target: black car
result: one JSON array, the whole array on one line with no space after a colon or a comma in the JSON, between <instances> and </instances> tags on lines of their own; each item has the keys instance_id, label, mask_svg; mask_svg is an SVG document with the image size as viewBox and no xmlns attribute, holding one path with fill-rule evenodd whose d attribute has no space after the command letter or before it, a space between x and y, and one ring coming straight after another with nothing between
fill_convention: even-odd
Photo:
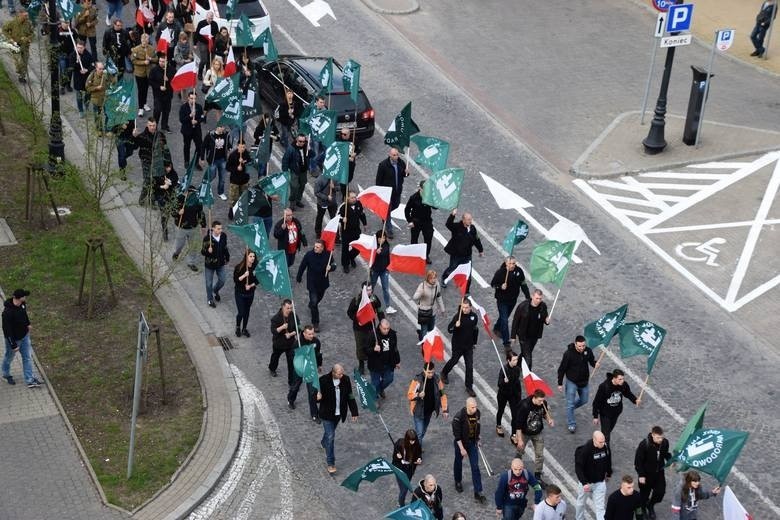
<instances>
[{"instance_id":1,"label":"black car","mask_svg":"<svg viewBox=\"0 0 780 520\"><path fill-rule=\"evenodd\" d=\"M260 96L273 109L286 103L284 92L285 87L291 89L305 107L321 89L319 82L319 74L329 58L292 55L280 55L277 61L266 61L262 56L254 61L260 82ZM333 91L329 97L329 109L337 111L337 129L341 130L345 127L356 133L356 140L363 140L373 136L375 125L375 113L367 97L361 88L359 92L357 107L350 97L350 93L342 88L342 66L333 59Z\"/></svg>"}]
</instances>

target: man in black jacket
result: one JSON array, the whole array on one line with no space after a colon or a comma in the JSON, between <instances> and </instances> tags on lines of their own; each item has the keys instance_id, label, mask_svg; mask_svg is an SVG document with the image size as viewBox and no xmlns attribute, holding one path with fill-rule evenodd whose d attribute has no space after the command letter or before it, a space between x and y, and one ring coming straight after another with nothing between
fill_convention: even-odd
<instances>
[{"instance_id":1,"label":"man in black jacket","mask_svg":"<svg viewBox=\"0 0 780 520\"><path fill-rule=\"evenodd\" d=\"M482 493L481 474L479 464L480 424L480 412L477 406L477 401L473 396L466 399L466 406L459 411L453 418L452 425L454 452L454 472L455 488L458 493L463 493L462 478L462 462L464 457L468 456L470 465L475 499L482 504L486 503L486 498Z\"/></svg>"},{"instance_id":2,"label":"man in black jacket","mask_svg":"<svg viewBox=\"0 0 780 520\"><path fill-rule=\"evenodd\" d=\"M77 110L78 108L80 118L84 118L85 106L89 101L86 91L86 81L89 75L94 68L94 59L91 53L86 50L85 42L78 40L75 49L69 56L69 66L72 70L73 86L76 92Z\"/></svg>"},{"instance_id":3,"label":"man in black jacket","mask_svg":"<svg viewBox=\"0 0 780 520\"><path fill-rule=\"evenodd\" d=\"M491 286L496 290L494 295L497 304L498 318L493 328L494 332L500 332L505 350L511 350L509 330L509 318L515 306L521 289L527 301L530 297L523 270L518 266L514 256L508 256L495 273L491 281Z\"/></svg>"},{"instance_id":4,"label":"man in black jacket","mask_svg":"<svg viewBox=\"0 0 780 520\"><path fill-rule=\"evenodd\" d=\"M373 339L373 331L374 327L373 322L368 322L361 326L358 321L357 314L362 298L362 288L366 287L367 294L378 320L383 320L385 317L380 299L373 293L372 286L364 280L361 285L361 292L351 299L347 312L348 317L352 320L356 351L356 357L359 363L359 370L362 376L365 372L365 364L367 357L366 352L366 348L371 346Z\"/></svg>"},{"instance_id":5,"label":"man in black jacket","mask_svg":"<svg viewBox=\"0 0 780 520\"><path fill-rule=\"evenodd\" d=\"M444 383L448 385L448 374L463 356L466 368L465 383L467 393L472 397L476 397L473 387L473 350L477 343L479 331L479 320L476 314L472 311L469 299L463 299L459 311L452 319L449 324L447 330L451 335L452 353L451 357L442 369L441 378Z\"/></svg>"},{"instance_id":6,"label":"man in black jacket","mask_svg":"<svg viewBox=\"0 0 780 520\"><path fill-rule=\"evenodd\" d=\"M124 73L126 65L125 58L130 55L132 47L127 30L123 29L123 21L119 18L115 18L111 29L106 30L103 36L102 46L103 54L106 58L106 60L111 59L118 70L120 77Z\"/></svg>"},{"instance_id":7,"label":"man in black jacket","mask_svg":"<svg viewBox=\"0 0 780 520\"><path fill-rule=\"evenodd\" d=\"M522 458L525 447L529 441L533 443L535 460L534 465L534 475L544 487L542 477L544 458L544 438L542 434L546 420L550 427L554 427L554 422L548 411L545 399L545 392L540 389L536 389L533 394L522 400L512 418L512 426L513 434L511 438L518 451L518 457Z\"/></svg>"},{"instance_id":8,"label":"man in black jacket","mask_svg":"<svg viewBox=\"0 0 780 520\"><path fill-rule=\"evenodd\" d=\"M542 337L544 326L549 325L550 321L546 303L542 301L543 295L541 290L537 289L533 291L530 299L522 302L517 308L514 316L510 334L512 342L516 340L520 343L520 351L529 368L532 369L532 354L537 341Z\"/></svg>"},{"instance_id":9,"label":"man in black jacket","mask_svg":"<svg viewBox=\"0 0 780 520\"><path fill-rule=\"evenodd\" d=\"M172 63L168 63L166 56L163 54L159 54L158 63L151 67L148 74L148 80L153 96L153 114L155 118L159 123L163 132L171 132L168 122L171 109L171 105L173 93L170 83L175 74L175 67Z\"/></svg>"},{"instance_id":10,"label":"man in black jacket","mask_svg":"<svg viewBox=\"0 0 780 520\"><path fill-rule=\"evenodd\" d=\"M180 131L182 135L185 167L189 167L190 159L191 144L195 143L196 169L202 170L201 162L204 156L203 152L202 131L201 124L207 120L202 105L196 102L197 98L197 93L193 90L188 95L186 103L182 104L179 111Z\"/></svg>"},{"instance_id":11,"label":"man in black jacket","mask_svg":"<svg viewBox=\"0 0 780 520\"><path fill-rule=\"evenodd\" d=\"M405 161L400 158L399 150L395 147L391 147L388 153L388 158L378 163L375 185L380 186L392 187L390 206L391 212L399 206L403 188L404 179L409 176ZM388 236L393 239L392 226L387 225Z\"/></svg>"},{"instance_id":12,"label":"man in black jacket","mask_svg":"<svg viewBox=\"0 0 780 520\"><path fill-rule=\"evenodd\" d=\"M201 253L204 257L204 267L207 298L207 302L210 307L215 308L216 306L215 302L219 302L221 299L219 292L225 283L225 266L229 263L230 257L227 242L227 235L223 233L221 221L213 221L211 230L203 239L203 243ZM217 276L217 283L213 284L213 277L215 273Z\"/></svg>"},{"instance_id":13,"label":"man in black jacket","mask_svg":"<svg viewBox=\"0 0 780 520\"><path fill-rule=\"evenodd\" d=\"M10 366L17 352L21 353L24 380L29 388L39 387L43 382L34 375L32 357L32 349L30 337L31 324L26 309L26 298L31 292L21 289L13 291L12 298L5 300L2 315L2 325L5 347L4 357L2 363L2 377L11 385L15 385L15 381L10 372Z\"/></svg>"},{"instance_id":14,"label":"man in black jacket","mask_svg":"<svg viewBox=\"0 0 780 520\"><path fill-rule=\"evenodd\" d=\"M664 438L664 430L659 426L653 426L647 437L640 442L635 453L635 466L638 476L639 488L642 500L642 507L647 513L647 517L651 520L655 520L656 514L653 507L664 499L666 485L664 469L665 465L671 457L668 440Z\"/></svg>"},{"instance_id":15,"label":"man in black jacket","mask_svg":"<svg viewBox=\"0 0 780 520\"><path fill-rule=\"evenodd\" d=\"M326 451L327 470L329 474L335 474L337 470L335 466L335 449L334 445L335 431L338 423L346 421L348 407L352 422L356 422L359 415L357 404L352 392L351 380L344 373L343 367L339 364L335 364L331 372L320 377L320 390L317 394L317 400L319 404L319 416L324 429L321 445Z\"/></svg>"},{"instance_id":16,"label":"man in black jacket","mask_svg":"<svg viewBox=\"0 0 780 520\"><path fill-rule=\"evenodd\" d=\"M603 518L605 513L606 481L611 477L612 471L611 453L604 435L599 431L595 431L589 441L575 450L575 472L579 483L576 504L576 513L575 520L583 520L585 516L585 503L587 494L592 493L591 497L593 501L597 518Z\"/></svg>"},{"instance_id":17,"label":"man in black jacket","mask_svg":"<svg viewBox=\"0 0 780 520\"><path fill-rule=\"evenodd\" d=\"M373 346L369 345L365 347L368 368L371 376L372 383L377 393L382 399L386 398L384 390L393 382L395 369L400 368L400 355L398 349L396 332L392 330L388 319L382 319L376 329L376 340Z\"/></svg>"},{"instance_id":18,"label":"man in black jacket","mask_svg":"<svg viewBox=\"0 0 780 520\"><path fill-rule=\"evenodd\" d=\"M606 438L606 442L609 443L611 431L613 430L619 417L623 410L623 396L633 403L638 407L642 402L631 391L629 385L625 381L625 376L622 370L618 369L614 369L611 373L606 373L606 380L599 385L592 406L593 423L597 425L600 423L601 429Z\"/></svg>"},{"instance_id":19,"label":"man in black jacket","mask_svg":"<svg viewBox=\"0 0 780 520\"><path fill-rule=\"evenodd\" d=\"M356 267L355 259L359 253L356 249L350 249L349 243L359 238L361 231L366 229L367 225L367 221L362 204L357 199L354 191L350 191L346 201L338 209L338 214L341 218L340 235L341 233L341 263L345 273L349 273L350 267Z\"/></svg>"},{"instance_id":20,"label":"man in black jacket","mask_svg":"<svg viewBox=\"0 0 780 520\"><path fill-rule=\"evenodd\" d=\"M565 393L567 404L567 421L568 431L573 434L576 432L576 422L574 414L574 410L582 406L588 402L589 394L589 383L590 377L589 366L596 368L600 365L597 363L591 350L586 344L586 339L579 334L575 339L574 343L570 343L564 353L557 372L559 391L564 391L564 375L565 379Z\"/></svg>"},{"instance_id":21,"label":"man in black jacket","mask_svg":"<svg viewBox=\"0 0 780 520\"><path fill-rule=\"evenodd\" d=\"M193 239L196 235L196 232L199 226L202 234L206 227L205 214L204 216L203 207L198 197L198 189L193 186L189 186L183 194L179 195L173 216L176 227L177 226L172 259L176 262L186 245L187 249L187 265L193 272L197 272L198 268L195 263L197 246L193 244Z\"/></svg>"},{"instance_id":22,"label":"man in black jacket","mask_svg":"<svg viewBox=\"0 0 780 520\"><path fill-rule=\"evenodd\" d=\"M313 249L309 251L305 254L299 267L296 279L301 284L303 275L308 269L307 278L307 288L309 295L309 299L308 306L310 310L312 322L315 332L319 332L319 327L320 319L318 305L324 296L325 292L329 286L329 280L328 275L331 269L329 262L329 254L325 249L324 242L319 239L314 242Z\"/></svg>"},{"instance_id":23,"label":"man in black jacket","mask_svg":"<svg viewBox=\"0 0 780 520\"><path fill-rule=\"evenodd\" d=\"M356 167L356 158L362 151L357 142L352 142L350 130L346 128L341 129L337 138L338 141L350 143L348 165L348 183L339 185L341 191L342 197L345 197L348 192L348 186L353 180Z\"/></svg>"},{"instance_id":24,"label":"man in black jacket","mask_svg":"<svg viewBox=\"0 0 780 520\"><path fill-rule=\"evenodd\" d=\"M286 150L282 159L282 171L290 171L291 177L290 181L291 187L289 201L290 207L296 206L300 208L305 207L302 201L303 194L307 181L307 176L309 164L308 152L306 146L306 136L299 133L294 142L289 145Z\"/></svg>"},{"instance_id":25,"label":"man in black jacket","mask_svg":"<svg viewBox=\"0 0 780 520\"><path fill-rule=\"evenodd\" d=\"M203 69L210 67L210 58L213 51L214 40L219 33L218 23L214 21L214 13L211 11L206 11L206 18L200 21L195 29L195 41L198 46L198 50L200 61L198 68L198 80L203 80ZM209 29L205 29L208 25Z\"/></svg>"},{"instance_id":26,"label":"man in black jacket","mask_svg":"<svg viewBox=\"0 0 780 520\"><path fill-rule=\"evenodd\" d=\"M431 213L434 208L422 202L422 190L425 182L424 180L419 182L418 189L409 198L404 209L405 218L411 231L411 244L417 244L421 233L426 246L426 263L431 264L430 254L434 230Z\"/></svg>"},{"instance_id":27,"label":"man in black jacket","mask_svg":"<svg viewBox=\"0 0 780 520\"><path fill-rule=\"evenodd\" d=\"M291 300L285 298L279 310L271 319L270 325L272 334L272 352L268 368L271 375L276 378L279 359L284 354L287 364L288 387L292 387L296 378L293 362L293 350L298 346L297 335L299 324L296 322ZM291 409L295 409L294 400L290 400L288 396L288 405Z\"/></svg>"},{"instance_id":28,"label":"man in black jacket","mask_svg":"<svg viewBox=\"0 0 780 520\"><path fill-rule=\"evenodd\" d=\"M138 134L133 134L133 144L138 150L138 155L141 163L143 184L139 198L139 204L145 204L148 199L148 195L151 190L151 182L153 177L159 177L164 175L164 168L166 164L172 164L171 155L165 135L158 128L157 119L151 116L147 121L145 129Z\"/></svg>"},{"instance_id":29,"label":"man in black jacket","mask_svg":"<svg viewBox=\"0 0 780 520\"><path fill-rule=\"evenodd\" d=\"M777 14L777 8L775 0L765 0L762 4L758 14L756 16L755 25L750 35L751 41L755 49L751 56L761 58L765 52L764 44L764 40L767 32Z\"/></svg>"},{"instance_id":30,"label":"man in black jacket","mask_svg":"<svg viewBox=\"0 0 780 520\"><path fill-rule=\"evenodd\" d=\"M215 129L208 133L204 140L203 148L205 161L209 166L209 178L213 181L217 176L217 192L219 197L223 200L227 200L225 193L225 178L227 157L229 152L233 147L232 138L230 134L223 125L217 123Z\"/></svg>"},{"instance_id":31,"label":"man in black jacket","mask_svg":"<svg viewBox=\"0 0 780 520\"><path fill-rule=\"evenodd\" d=\"M442 281L446 280L450 273L459 265L471 261L473 248L476 247L480 257L483 256L483 247L475 226L472 224L472 215L469 213L464 213L461 221L456 223L454 220L457 213L457 207L450 214L446 222L446 226L451 233L451 237L444 249L450 257L449 265L442 274Z\"/></svg>"}]
</instances>

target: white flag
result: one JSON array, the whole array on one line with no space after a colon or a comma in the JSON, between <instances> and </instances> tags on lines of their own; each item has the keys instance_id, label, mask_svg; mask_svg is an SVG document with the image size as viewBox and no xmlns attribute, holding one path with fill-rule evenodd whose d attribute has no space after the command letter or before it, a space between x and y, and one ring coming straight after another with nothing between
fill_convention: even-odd
<instances>
[{"instance_id":1,"label":"white flag","mask_svg":"<svg viewBox=\"0 0 780 520\"><path fill-rule=\"evenodd\" d=\"M725 486L723 496L723 510L724 520L752 520L753 518L744 508L739 501L729 486Z\"/></svg>"}]
</instances>

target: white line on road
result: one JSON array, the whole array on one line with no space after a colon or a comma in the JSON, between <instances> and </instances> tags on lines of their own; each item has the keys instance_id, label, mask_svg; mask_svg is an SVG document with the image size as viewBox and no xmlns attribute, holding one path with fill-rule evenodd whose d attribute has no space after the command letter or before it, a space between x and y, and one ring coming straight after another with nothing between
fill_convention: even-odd
<instances>
[{"instance_id":1,"label":"white line on road","mask_svg":"<svg viewBox=\"0 0 780 520\"><path fill-rule=\"evenodd\" d=\"M690 165L686 166L689 168L714 169L738 169L743 168L750 164L746 162L709 162L700 164Z\"/></svg>"},{"instance_id":2,"label":"white line on road","mask_svg":"<svg viewBox=\"0 0 780 520\"><path fill-rule=\"evenodd\" d=\"M659 172L647 172L639 174L639 177L648 178L664 178L669 179L692 180L720 180L729 176L729 174L696 173Z\"/></svg>"},{"instance_id":3,"label":"white line on road","mask_svg":"<svg viewBox=\"0 0 780 520\"><path fill-rule=\"evenodd\" d=\"M738 222L732 222L709 224L673 227L667 228L655 228L647 231L646 234L654 234L678 232L733 228L742 227L747 227L752 225L754 221L740 221ZM780 224L780 219L770 219L764 221L762 225L773 225Z\"/></svg>"}]
</instances>

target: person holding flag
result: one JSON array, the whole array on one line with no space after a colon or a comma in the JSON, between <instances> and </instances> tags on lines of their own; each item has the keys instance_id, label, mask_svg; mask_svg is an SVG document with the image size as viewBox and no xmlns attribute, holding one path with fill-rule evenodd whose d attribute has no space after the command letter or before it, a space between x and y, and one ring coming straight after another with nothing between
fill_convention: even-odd
<instances>
[{"instance_id":1,"label":"person holding flag","mask_svg":"<svg viewBox=\"0 0 780 520\"><path fill-rule=\"evenodd\" d=\"M215 308L217 303L221 300L219 292L225 283L225 266L230 262L230 256L227 241L227 236L222 229L221 221L213 220L210 232L203 238L201 252L204 257L204 266L207 302L210 307ZM217 279L216 285L213 282L213 277L216 273Z\"/></svg>"},{"instance_id":2,"label":"person holding flag","mask_svg":"<svg viewBox=\"0 0 780 520\"><path fill-rule=\"evenodd\" d=\"M542 486L546 485L542 480L542 475L544 463L544 438L542 434L545 420L551 428L555 425L545 399L546 395L542 389L536 389L533 394L522 400L517 408L517 413L513 416L512 427L513 434L510 438L512 443L516 446L520 459L528 442L533 443L534 451L534 476Z\"/></svg>"},{"instance_id":3,"label":"person holding flag","mask_svg":"<svg viewBox=\"0 0 780 520\"><path fill-rule=\"evenodd\" d=\"M89 42L91 55L97 58L97 9L92 0L82 0L80 10L75 16L74 21L74 25L80 41Z\"/></svg>"},{"instance_id":4,"label":"person holding flag","mask_svg":"<svg viewBox=\"0 0 780 520\"><path fill-rule=\"evenodd\" d=\"M164 18L161 23L157 26L156 35L156 40L158 43L158 51L160 51L159 44L161 40L165 40L168 44L165 44L165 52L167 60L173 60L174 51L178 41L180 32L182 32L182 26L175 18L175 14L171 9L165 12Z\"/></svg>"},{"instance_id":5,"label":"person holding flag","mask_svg":"<svg viewBox=\"0 0 780 520\"><path fill-rule=\"evenodd\" d=\"M521 289L527 301L531 298L523 270L518 266L514 256L508 256L495 273L490 283L495 291L494 296L497 304L498 318L492 331L501 333L503 345L506 350L511 350L511 345L509 331L509 318L516 305Z\"/></svg>"},{"instance_id":6,"label":"person holding flag","mask_svg":"<svg viewBox=\"0 0 780 520\"><path fill-rule=\"evenodd\" d=\"M500 437L504 437L505 433L502 423L505 407L509 403L510 416L513 421L522 397L522 373L519 361L519 355L511 350L506 353L506 363L503 368L499 371L496 398L497 396L496 430L496 434Z\"/></svg>"},{"instance_id":7,"label":"person holding flag","mask_svg":"<svg viewBox=\"0 0 780 520\"><path fill-rule=\"evenodd\" d=\"M367 365L371 376L371 381L376 391L377 395L383 399L386 399L385 389L391 385L394 379L394 370L400 368L400 354L398 348L396 331L391 328L390 323L387 319L382 319L377 327L375 331L375 343L365 348Z\"/></svg>"},{"instance_id":8,"label":"person holding flag","mask_svg":"<svg viewBox=\"0 0 780 520\"><path fill-rule=\"evenodd\" d=\"M191 149L192 142L195 146L195 168L199 170L203 169L200 163L203 159L204 155L203 147L202 124L206 122L206 118L203 106L197 102L197 93L193 90L187 94L187 101L181 105L179 111L180 131L182 135L183 145L183 154L185 164L190 165Z\"/></svg>"},{"instance_id":9,"label":"person holding flag","mask_svg":"<svg viewBox=\"0 0 780 520\"><path fill-rule=\"evenodd\" d=\"M410 383L407 392L407 397L410 403L410 411L417 436L421 446L433 413L438 417L440 413L444 419L448 419L448 402L444 384L435 372L435 367L433 361L426 361L423 366L423 371L415 376Z\"/></svg>"},{"instance_id":10,"label":"person holding flag","mask_svg":"<svg viewBox=\"0 0 780 520\"><path fill-rule=\"evenodd\" d=\"M446 287L446 280L449 275L457 266L471 261L473 248L476 247L480 257L484 255L484 250L476 229L472 222L472 215L468 212L463 214L461 221L456 223L454 219L457 214L457 207L451 211L446 223L446 227L451 233L451 238L446 245L444 249L446 253L450 255L449 265L442 274L443 286Z\"/></svg>"},{"instance_id":11,"label":"person holding flag","mask_svg":"<svg viewBox=\"0 0 780 520\"><path fill-rule=\"evenodd\" d=\"M198 50L200 61L198 69L198 80L203 80L203 69L209 66L211 62L211 57L214 51L214 40L219 31L218 23L214 21L214 13L211 11L207 11L204 19L199 22L195 29L195 41L198 46Z\"/></svg>"},{"instance_id":12,"label":"person holding flag","mask_svg":"<svg viewBox=\"0 0 780 520\"><path fill-rule=\"evenodd\" d=\"M303 110L302 102L289 87L285 87L285 102L277 106L274 113L275 117L279 124L280 128L280 137L279 142L283 149L286 151L291 143L291 137L295 138L293 130L302 114Z\"/></svg>"},{"instance_id":13,"label":"person holding flag","mask_svg":"<svg viewBox=\"0 0 780 520\"><path fill-rule=\"evenodd\" d=\"M300 208L305 207L302 201L303 194L307 181L307 175L309 167L309 155L307 151L307 139L304 134L299 133L293 143L288 146L282 159L282 170L290 172L291 180L290 207L296 206Z\"/></svg>"},{"instance_id":14,"label":"person holding flag","mask_svg":"<svg viewBox=\"0 0 780 520\"><path fill-rule=\"evenodd\" d=\"M348 190L348 185L353 181L356 164L356 158L362 151L360 146L352 140L350 129L346 128L342 128L337 136L336 140L340 142L349 142L348 169L347 184L340 184L341 192L342 194L346 194Z\"/></svg>"},{"instance_id":15,"label":"person holding flag","mask_svg":"<svg viewBox=\"0 0 780 520\"><path fill-rule=\"evenodd\" d=\"M672 500L671 511L673 520L698 520L699 501L710 498L719 494L721 489L720 486L710 489L704 488L701 484L701 476L697 471L692 470L685 473L682 478L677 484L672 495Z\"/></svg>"},{"instance_id":16,"label":"person holding flag","mask_svg":"<svg viewBox=\"0 0 780 520\"><path fill-rule=\"evenodd\" d=\"M330 284L328 274L331 269L329 261L329 255L325 250L323 240L317 239L314 244L313 248L305 254L299 267L296 278L297 283L302 283L303 274L308 270L307 277L307 287L309 295L309 300L308 305L311 315L311 319L315 332L319 332L319 328L320 318L318 306Z\"/></svg>"},{"instance_id":17,"label":"person holding flag","mask_svg":"<svg viewBox=\"0 0 780 520\"><path fill-rule=\"evenodd\" d=\"M370 267L370 280L373 289L379 280L382 284L383 296L385 307L385 312L389 315L395 314L397 310L391 306L389 275L388 266L390 263L391 246L388 240L388 236L381 230L376 232L377 244L377 248Z\"/></svg>"},{"instance_id":18,"label":"person holding flag","mask_svg":"<svg viewBox=\"0 0 780 520\"><path fill-rule=\"evenodd\" d=\"M426 180L419 181L418 189L411 195L407 201L404 209L404 213L411 235L411 244L417 244L419 239L420 234L422 234L424 243L426 244L426 264L432 264L430 254L434 231L432 217L432 211L434 208L422 202L422 192Z\"/></svg>"},{"instance_id":19,"label":"person holding flag","mask_svg":"<svg viewBox=\"0 0 780 520\"><path fill-rule=\"evenodd\" d=\"M359 365L359 371L362 376L365 372L365 363L367 358L366 351L366 347L371 345L374 341L373 332L375 319L382 320L385 318L380 299L373 294L372 286L366 281L363 281L361 285L361 292L351 300L347 310L347 315L352 321L353 330L355 341L356 355Z\"/></svg>"},{"instance_id":20,"label":"person holding flag","mask_svg":"<svg viewBox=\"0 0 780 520\"><path fill-rule=\"evenodd\" d=\"M208 174L210 181L217 177L217 192L219 197L223 200L227 200L224 190L227 157L229 152L233 146L232 138L223 125L217 123L215 129L209 132L204 140L203 148L203 152L205 160L208 165ZM208 101L206 104L206 111L208 108Z\"/></svg>"},{"instance_id":21,"label":"person holding flag","mask_svg":"<svg viewBox=\"0 0 780 520\"><path fill-rule=\"evenodd\" d=\"M168 222L171 208L174 204L174 200L179 182L179 178L177 173L171 164L166 163L160 176L153 177L152 181L153 189L152 195L154 206L156 206L160 212L160 219L163 241L167 243L169 239L168 228Z\"/></svg>"},{"instance_id":22,"label":"person holding flag","mask_svg":"<svg viewBox=\"0 0 780 520\"><path fill-rule=\"evenodd\" d=\"M186 248L187 258L187 265L193 272L197 272L199 267L195 264L197 247L195 244L196 230L200 227L202 235L206 227L206 222L203 207L198 197L198 189L193 186L185 186L178 197L176 207L173 215L177 229L174 244L173 261L177 261L180 255Z\"/></svg>"},{"instance_id":23,"label":"person holding flag","mask_svg":"<svg viewBox=\"0 0 780 520\"><path fill-rule=\"evenodd\" d=\"M316 180L314 186L314 192L317 203L317 210L314 228L316 237L320 238L322 228L322 224L326 211L331 219L336 215L338 195L340 190L340 185L330 178L320 175Z\"/></svg>"},{"instance_id":24,"label":"person holding flag","mask_svg":"<svg viewBox=\"0 0 780 520\"><path fill-rule=\"evenodd\" d=\"M321 341L316 335L313 325L307 324L302 328L300 342L302 346L311 345L313 348L317 375L321 372L323 357L321 351ZM321 424L318 412L316 397L317 390L314 383L307 381L306 383L309 411L312 421L317 424ZM302 375L296 372L296 377L294 383L289 389L287 399L294 409L298 392L303 381Z\"/></svg>"},{"instance_id":25,"label":"person holding flag","mask_svg":"<svg viewBox=\"0 0 780 520\"><path fill-rule=\"evenodd\" d=\"M320 445L326 450L327 472L332 475L338 471L335 465L335 431L339 422L346 422L348 409L351 416L352 422L357 422L359 414L357 404L353 394L351 382L348 376L344 372L342 365L336 363L330 372L320 377L320 390L317 394L316 398L319 404L319 414L324 430Z\"/></svg>"},{"instance_id":26,"label":"person holding flag","mask_svg":"<svg viewBox=\"0 0 780 520\"><path fill-rule=\"evenodd\" d=\"M359 253L357 249L350 249L349 243L360 238L361 230L367 229L367 221L362 203L358 201L355 191L349 191L347 199L339 208L337 213L341 218L341 239L342 243L341 256L341 264L345 273L349 273L350 267L357 267L355 259Z\"/></svg>"},{"instance_id":27,"label":"person holding flag","mask_svg":"<svg viewBox=\"0 0 780 520\"><path fill-rule=\"evenodd\" d=\"M245 142L239 141L238 146L229 153L226 162L226 169L229 174L229 182L228 197L230 209L228 217L232 217L232 208L238 200L243 192L248 189L250 178L248 167L251 161L250 155ZM292 264L288 261L288 266Z\"/></svg>"},{"instance_id":28,"label":"person holding flag","mask_svg":"<svg viewBox=\"0 0 780 520\"><path fill-rule=\"evenodd\" d=\"M592 408L593 422L596 425L600 424L600 428L605 437L608 444L610 440L610 435L616 424L619 417L623 410L623 398L626 398L638 407L642 401L632 393L628 384L625 380L625 376L623 371L619 369L614 369L611 373L607 373L605 381L600 384L593 402Z\"/></svg>"},{"instance_id":29,"label":"person holding flag","mask_svg":"<svg viewBox=\"0 0 780 520\"><path fill-rule=\"evenodd\" d=\"M277 313L272 317L270 322L272 335L272 352L268 367L269 372L272 377L277 377L277 370L280 357L284 355L287 363L288 385L292 386L295 378L293 360L293 350L296 346L299 323L293 311L293 302L289 299L284 299ZM294 405L288 402L289 408L294 409Z\"/></svg>"},{"instance_id":30,"label":"person holding flag","mask_svg":"<svg viewBox=\"0 0 780 520\"><path fill-rule=\"evenodd\" d=\"M250 310L252 305L256 288L259 282L254 273L257 262L257 256L255 252L247 249L241 262L238 263L234 269L233 277L234 285L234 293L237 311L235 333L237 338L243 336L248 338L251 336L247 329Z\"/></svg>"},{"instance_id":31,"label":"person holding flag","mask_svg":"<svg viewBox=\"0 0 780 520\"><path fill-rule=\"evenodd\" d=\"M540 289L535 289L532 294L530 299L523 301L516 309L511 328L511 340L519 342L521 354L531 370L532 366L532 354L536 344L543 334L544 325L549 325L550 321L546 303L542 301L544 296Z\"/></svg>"},{"instance_id":32,"label":"person holding flag","mask_svg":"<svg viewBox=\"0 0 780 520\"><path fill-rule=\"evenodd\" d=\"M149 117L144 130L137 134L133 134L133 146L138 149L138 154L142 168L142 176L143 182L138 202L141 205L146 204L149 193L152 191L151 186L152 178L160 176L165 164L172 164L171 154L167 143L167 139L163 133L158 129L157 120L153 117Z\"/></svg>"},{"instance_id":33,"label":"person holding flag","mask_svg":"<svg viewBox=\"0 0 780 520\"><path fill-rule=\"evenodd\" d=\"M153 97L153 115L158 122L163 132L170 133L171 131L168 122L173 94L173 90L170 83L175 74L175 67L168 63L168 59L164 53L158 53L158 63L152 66L149 72L148 81L152 91Z\"/></svg>"},{"instance_id":34,"label":"person holding flag","mask_svg":"<svg viewBox=\"0 0 780 520\"><path fill-rule=\"evenodd\" d=\"M411 299L417 304L418 341L422 341L424 336L435 327L437 312L436 306L441 313L445 313L446 311L442 295L441 287L438 281L437 272L434 270L428 270L424 280L418 285Z\"/></svg>"},{"instance_id":35,"label":"person holding flag","mask_svg":"<svg viewBox=\"0 0 780 520\"><path fill-rule=\"evenodd\" d=\"M272 151L272 146L274 142L279 140L279 131L273 117L265 111L261 116L253 133L254 145L258 148L255 152L255 165L258 171L258 177L264 177L267 173L267 163L269 162ZM333 213L335 215L335 204Z\"/></svg>"},{"instance_id":36,"label":"person holding flag","mask_svg":"<svg viewBox=\"0 0 780 520\"><path fill-rule=\"evenodd\" d=\"M89 98L93 108L96 129L98 136L102 136L105 130L105 115L104 108L106 97L106 91L115 83L115 78L106 71L103 62L99 61L95 63L95 68L88 77L85 86L85 91L89 94Z\"/></svg>"},{"instance_id":37,"label":"person holding flag","mask_svg":"<svg viewBox=\"0 0 780 520\"><path fill-rule=\"evenodd\" d=\"M409 176L405 161L401 159L399 149L395 147L391 147L388 153L388 158L383 160L378 164L375 182L375 185L391 187L392 191L390 202L390 213L399 206L403 189L404 179ZM386 225L387 236L391 239L393 238L392 226Z\"/></svg>"},{"instance_id":38,"label":"person holding flag","mask_svg":"<svg viewBox=\"0 0 780 520\"><path fill-rule=\"evenodd\" d=\"M291 267L294 263L297 252L303 247L308 247L308 243L304 233L302 223L294 215L292 208L285 208L283 211L283 218L278 221L274 226L273 231L273 235L277 240L277 249L285 251L288 267Z\"/></svg>"},{"instance_id":39,"label":"person holding flag","mask_svg":"<svg viewBox=\"0 0 780 520\"><path fill-rule=\"evenodd\" d=\"M465 383L466 391L471 398L476 397L473 387L473 352L478 340L480 320L474 312L468 299L463 299L459 309L450 322L447 329L451 335L452 353L451 357L442 369L441 378L444 383L448 385L448 374L463 356L465 364Z\"/></svg>"},{"instance_id":40,"label":"person holding flag","mask_svg":"<svg viewBox=\"0 0 780 520\"><path fill-rule=\"evenodd\" d=\"M126 66L125 58L130 55L132 45L127 30L123 28L123 24L121 17L117 17L111 24L111 28L105 31L103 35L102 47L102 51L106 61L109 59L116 65L119 74L123 74Z\"/></svg>"},{"instance_id":41,"label":"person holding flag","mask_svg":"<svg viewBox=\"0 0 780 520\"><path fill-rule=\"evenodd\" d=\"M576 421L573 411L587 403L589 396L590 367L596 368L600 365L595 359L592 350L588 347L584 336L578 335L573 343L568 345L559 365L557 373L559 391L565 391L567 407L567 423L568 431L573 434L576 432ZM565 377L565 390L564 389L564 375Z\"/></svg>"}]
</instances>

